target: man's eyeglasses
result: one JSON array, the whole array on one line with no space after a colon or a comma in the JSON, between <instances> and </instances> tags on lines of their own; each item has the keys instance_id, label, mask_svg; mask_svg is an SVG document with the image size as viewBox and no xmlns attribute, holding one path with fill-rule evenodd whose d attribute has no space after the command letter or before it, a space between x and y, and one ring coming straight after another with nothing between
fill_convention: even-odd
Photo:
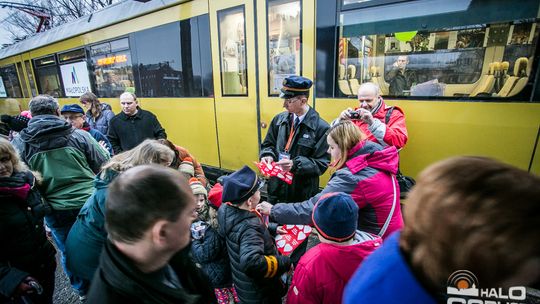
<instances>
[{"instance_id":1,"label":"man's eyeglasses","mask_svg":"<svg viewBox=\"0 0 540 304\"><path fill-rule=\"evenodd\" d=\"M293 97L291 98L287 98L286 100L289 104L293 103L301 98L296 97Z\"/></svg>"},{"instance_id":2,"label":"man's eyeglasses","mask_svg":"<svg viewBox=\"0 0 540 304\"><path fill-rule=\"evenodd\" d=\"M75 114L77 115L64 115L64 118L67 120L71 120L69 121L75 120L84 116L80 114Z\"/></svg>"}]
</instances>

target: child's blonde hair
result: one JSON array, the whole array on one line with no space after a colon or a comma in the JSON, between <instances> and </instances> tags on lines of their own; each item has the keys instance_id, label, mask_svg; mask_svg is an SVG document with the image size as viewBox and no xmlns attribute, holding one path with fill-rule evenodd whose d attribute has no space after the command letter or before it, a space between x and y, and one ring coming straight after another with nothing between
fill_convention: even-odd
<instances>
[{"instance_id":1,"label":"child's blonde hair","mask_svg":"<svg viewBox=\"0 0 540 304\"><path fill-rule=\"evenodd\" d=\"M350 150L363 139L366 137L359 128L350 121L346 120L338 123L330 128L328 135L337 145L341 152L340 158L333 161L337 161L333 169L334 171L340 168L344 165L347 160L347 156Z\"/></svg>"},{"instance_id":2,"label":"child's blonde hair","mask_svg":"<svg viewBox=\"0 0 540 304\"><path fill-rule=\"evenodd\" d=\"M114 156L111 160L102 167L103 171L102 175L109 169L119 172L123 172L133 167L145 164L161 164L165 162L172 162L175 153L167 146L157 141L158 140L147 139L134 148Z\"/></svg>"}]
</instances>

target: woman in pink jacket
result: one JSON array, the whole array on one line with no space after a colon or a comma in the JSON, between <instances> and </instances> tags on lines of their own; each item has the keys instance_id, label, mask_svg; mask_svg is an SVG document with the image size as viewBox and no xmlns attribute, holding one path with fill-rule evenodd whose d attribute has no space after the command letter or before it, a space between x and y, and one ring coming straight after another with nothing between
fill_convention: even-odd
<instances>
[{"instance_id":1,"label":"woman in pink jacket","mask_svg":"<svg viewBox=\"0 0 540 304\"><path fill-rule=\"evenodd\" d=\"M261 213L270 216L270 220L281 224L312 224L312 208L322 195L334 192L343 192L350 195L359 207L358 226L359 230L381 236L383 240L393 232L403 227L403 222L399 198L399 187L395 178L398 167L399 156L396 148L392 146L385 147L365 139L365 135L351 121L343 121L333 126L330 130L327 139L332 160L331 166L336 170L322 192L303 202L291 203L281 203L274 205L264 202L258 205L257 210Z\"/></svg>"}]
</instances>

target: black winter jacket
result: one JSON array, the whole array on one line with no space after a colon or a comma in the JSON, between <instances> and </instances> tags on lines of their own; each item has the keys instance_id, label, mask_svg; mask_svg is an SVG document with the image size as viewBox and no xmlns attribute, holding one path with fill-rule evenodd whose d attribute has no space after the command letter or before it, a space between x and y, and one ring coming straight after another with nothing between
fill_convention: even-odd
<instances>
[{"instance_id":1,"label":"black winter jacket","mask_svg":"<svg viewBox=\"0 0 540 304\"><path fill-rule=\"evenodd\" d=\"M113 147L115 155L116 154L132 149L146 139L156 139L167 138L165 131L162 127L157 118L153 113L138 108L137 115L129 116L122 112L116 115L110 120L108 133L108 137Z\"/></svg>"},{"instance_id":2,"label":"black winter jacket","mask_svg":"<svg viewBox=\"0 0 540 304\"><path fill-rule=\"evenodd\" d=\"M328 123L322 119L314 109L310 108L305 117L300 124L299 130L295 132L289 152L290 157L293 161L293 166L290 172L294 174L293 183L289 185L275 177L271 178L268 183L268 201L273 204L280 202L294 202L306 200L318 193L319 187L319 176L325 172L330 162L330 156L327 152L328 148L326 134L329 128ZM276 163L279 159L279 154L284 151L290 132L293 114L286 112L282 112L274 117L271 123L265 139L261 146L260 158L271 155Z\"/></svg>"},{"instance_id":3,"label":"black winter jacket","mask_svg":"<svg viewBox=\"0 0 540 304\"><path fill-rule=\"evenodd\" d=\"M50 206L44 203L38 191L34 186L35 179L30 171L14 173L11 177L0 177L0 243L3 247L0 251L0 303L6 301L13 293L18 285L28 276L34 277L44 286L54 287L55 255L56 251L46 237L43 224L43 216L51 211ZM52 289L47 291L52 293Z\"/></svg>"},{"instance_id":4,"label":"black winter jacket","mask_svg":"<svg viewBox=\"0 0 540 304\"><path fill-rule=\"evenodd\" d=\"M101 256L100 265L94 276L86 304L133 303L215 303L215 297L207 282L189 256L189 249L180 251L168 263L179 279L182 287L178 290L164 285L156 274L146 274L142 272L107 239Z\"/></svg>"},{"instance_id":5,"label":"black winter jacket","mask_svg":"<svg viewBox=\"0 0 540 304\"><path fill-rule=\"evenodd\" d=\"M261 219L256 213L223 204L218 211L219 233L225 237L231 264L234 285L241 303L281 303L281 297L285 294L286 290L280 279L281 275L289 270L290 266L289 257L279 255L273 238Z\"/></svg>"},{"instance_id":6,"label":"black winter jacket","mask_svg":"<svg viewBox=\"0 0 540 304\"><path fill-rule=\"evenodd\" d=\"M229 258L224 238L218 234L216 230L210 226L207 227L203 238L193 240L191 246L191 252L195 262L201 265L203 271L207 276L213 288L232 287L232 278Z\"/></svg>"},{"instance_id":7,"label":"black winter jacket","mask_svg":"<svg viewBox=\"0 0 540 304\"><path fill-rule=\"evenodd\" d=\"M390 71L388 71L386 75L386 79L389 83L389 93L393 96L397 96L404 95L403 90L410 90L413 84L417 83L417 77L415 71L406 69L404 73L397 67L393 67Z\"/></svg>"}]
</instances>

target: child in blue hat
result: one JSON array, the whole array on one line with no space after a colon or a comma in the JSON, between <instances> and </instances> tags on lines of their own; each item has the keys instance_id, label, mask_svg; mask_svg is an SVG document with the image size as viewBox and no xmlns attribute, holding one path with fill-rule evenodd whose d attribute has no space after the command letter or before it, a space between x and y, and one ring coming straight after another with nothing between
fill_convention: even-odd
<instances>
[{"instance_id":1,"label":"child in blue hat","mask_svg":"<svg viewBox=\"0 0 540 304\"><path fill-rule=\"evenodd\" d=\"M358 206L349 194L341 192L333 192L322 195L314 207L312 214L312 221L321 243L311 249L303 255L296 267L291 286L287 296L287 304L316 303L341 303L343 291L347 283L364 259L382 244L382 239L378 236L357 229L358 217Z\"/></svg>"},{"instance_id":2,"label":"child in blue hat","mask_svg":"<svg viewBox=\"0 0 540 304\"><path fill-rule=\"evenodd\" d=\"M261 216L255 209L260 200L260 189L262 185L262 181L258 179L255 172L245 165L243 168L233 173L224 179L222 199L223 203L218 212L219 233L225 237L231 265L234 285L241 303L281 303L281 297L285 295L286 289L279 276L288 271L291 265L289 257L280 255L277 250L274 240Z\"/></svg>"}]
</instances>

